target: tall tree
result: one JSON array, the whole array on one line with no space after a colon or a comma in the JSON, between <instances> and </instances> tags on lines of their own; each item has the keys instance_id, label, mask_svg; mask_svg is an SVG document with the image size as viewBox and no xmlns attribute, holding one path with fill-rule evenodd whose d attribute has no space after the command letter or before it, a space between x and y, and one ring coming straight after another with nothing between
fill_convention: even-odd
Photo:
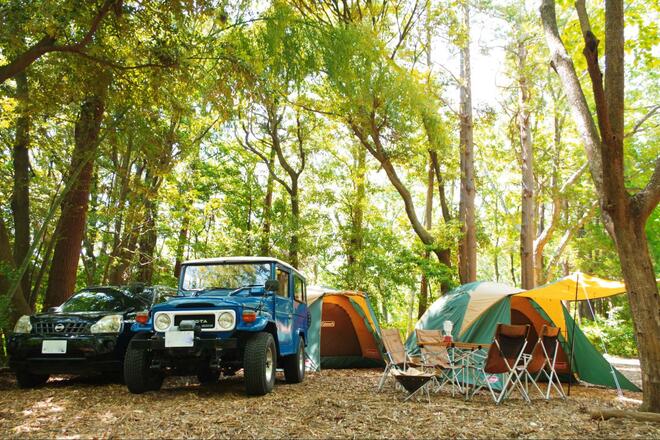
<instances>
[{"instance_id":1,"label":"tall tree","mask_svg":"<svg viewBox=\"0 0 660 440\"><path fill-rule=\"evenodd\" d=\"M575 4L584 41L583 53L586 60L594 99L597 124L590 109L572 60L561 39L557 23L554 0L543 0L540 13L552 62L560 78L588 157L592 178L598 192L602 211L617 250L631 308L642 368L643 409L660 413L660 337L660 298L650 255L645 227L647 220L660 200L660 157L656 158L654 171L645 187L633 194L627 189L624 168L624 112L625 108L624 7L622 0L605 0L605 57L607 61L604 77L600 69L598 55L599 40L592 32L584 1L578 0Z\"/></svg>"},{"instance_id":2,"label":"tall tree","mask_svg":"<svg viewBox=\"0 0 660 440\"><path fill-rule=\"evenodd\" d=\"M58 306L68 298L75 289L76 276L82 245L82 240L87 216L90 186L99 140L99 134L105 110L105 99L110 80L101 75L101 83L97 85L97 90L88 96L81 105L80 112L75 125L75 144L71 159L68 179L74 179L75 183L62 200L60 217L55 232L57 242L55 246L44 303L44 308Z\"/></svg>"},{"instance_id":3,"label":"tall tree","mask_svg":"<svg viewBox=\"0 0 660 440\"><path fill-rule=\"evenodd\" d=\"M460 46L460 109L459 113L460 123L459 145L460 153L461 185L459 208L459 218L462 228L462 236L459 242L458 259L459 278L462 284L476 281L477 277L475 199L474 153L471 75L470 48L470 1L464 0L461 2L462 14L462 27L463 35Z\"/></svg>"},{"instance_id":4,"label":"tall tree","mask_svg":"<svg viewBox=\"0 0 660 440\"><path fill-rule=\"evenodd\" d=\"M14 180L11 206L14 222L14 261L16 266L20 266L27 257L30 246L30 197L29 193L30 175L30 165L28 148L30 143L30 132L31 120L29 106L29 89L28 76L24 71L16 75L16 96L20 106L20 114L16 121L16 132L13 153ZM29 292L31 285L28 270L21 279L22 293Z\"/></svg>"},{"instance_id":5,"label":"tall tree","mask_svg":"<svg viewBox=\"0 0 660 440\"><path fill-rule=\"evenodd\" d=\"M530 290L536 286L534 268L534 240L536 236L535 207L535 189L533 147L531 124L531 92L527 76L527 53L526 42L521 37L516 44L517 69L519 93L517 122L518 126L521 151L522 179L521 206L521 230L520 237L521 243L520 247L521 259L521 288Z\"/></svg>"}]
</instances>

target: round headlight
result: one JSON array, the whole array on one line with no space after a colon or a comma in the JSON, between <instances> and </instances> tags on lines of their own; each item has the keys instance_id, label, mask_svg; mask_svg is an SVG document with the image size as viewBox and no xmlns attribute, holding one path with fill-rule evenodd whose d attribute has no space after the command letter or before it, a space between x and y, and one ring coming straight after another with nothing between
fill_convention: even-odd
<instances>
[{"instance_id":1,"label":"round headlight","mask_svg":"<svg viewBox=\"0 0 660 440\"><path fill-rule=\"evenodd\" d=\"M27 315L22 315L18 320L15 325L14 329L14 333L30 333L32 329L32 326L30 321L30 317Z\"/></svg>"},{"instance_id":2,"label":"round headlight","mask_svg":"<svg viewBox=\"0 0 660 440\"><path fill-rule=\"evenodd\" d=\"M232 313L228 312L223 312L219 314L218 319L218 325L221 329L226 330L233 328L235 321L234 315Z\"/></svg>"},{"instance_id":3,"label":"round headlight","mask_svg":"<svg viewBox=\"0 0 660 440\"><path fill-rule=\"evenodd\" d=\"M156 330L162 332L166 331L170 326L172 321L171 320L170 316L167 314L162 313L157 315L154 321L154 325Z\"/></svg>"}]
</instances>

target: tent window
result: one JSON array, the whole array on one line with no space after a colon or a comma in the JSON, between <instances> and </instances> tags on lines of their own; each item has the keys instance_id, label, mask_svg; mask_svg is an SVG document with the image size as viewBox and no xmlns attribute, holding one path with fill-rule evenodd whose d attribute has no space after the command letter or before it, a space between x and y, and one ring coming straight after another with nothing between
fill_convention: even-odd
<instances>
[{"instance_id":1,"label":"tent window","mask_svg":"<svg viewBox=\"0 0 660 440\"><path fill-rule=\"evenodd\" d=\"M296 275L294 275L294 299L299 302L304 303L306 302L305 295L305 286L304 282L301 278Z\"/></svg>"},{"instance_id":2,"label":"tent window","mask_svg":"<svg viewBox=\"0 0 660 440\"><path fill-rule=\"evenodd\" d=\"M277 279L279 282L279 289L277 293L280 296L289 298L289 274L278 267L277 272Z\"/></svg>"}]
</instances>

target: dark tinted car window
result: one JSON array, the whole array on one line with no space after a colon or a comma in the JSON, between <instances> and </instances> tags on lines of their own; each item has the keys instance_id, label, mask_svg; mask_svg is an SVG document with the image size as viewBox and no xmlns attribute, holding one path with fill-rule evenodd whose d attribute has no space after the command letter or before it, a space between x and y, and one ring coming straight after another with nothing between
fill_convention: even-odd
<instances>
[{"instance_id":1,"label":"dark tinted car window","mask_svg":"<svg viewBox=\"0 0 660 440\"><path fill-rule=\"evenodd\" d=\"M108 290L81 291L75 294L60 307L61 311L66 312L106 311L111 312L116 312L125 310L131 307L136 307L142 303L136 299L128 297L121 292L116 290L106 289Z\"/></svg>"}]
</instances>

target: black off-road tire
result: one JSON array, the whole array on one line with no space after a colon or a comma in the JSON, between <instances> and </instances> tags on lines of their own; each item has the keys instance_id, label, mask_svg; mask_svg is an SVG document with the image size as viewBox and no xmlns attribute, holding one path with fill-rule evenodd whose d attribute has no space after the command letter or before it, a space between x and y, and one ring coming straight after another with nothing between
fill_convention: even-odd
<instances>
[{"instance_id":1,"label":"black off-road tire","mask_svg":"<svg viewBox=\"0 0 660 440\"><path fill-rule=\"evenodd\" d=\"M49 379L49 375L45 374L34 374L27 372L16 372L16 378L19 388L32 388L40 386L46 383Z\"/></svg>"},{"instance_id":2,"label":"black off-road tire","mask_svg":"<svg viewBox=\"0 0 660 440\"><path fill-rule=\"evenodd\" d=\"M286 383L299 383L304 380L305 370L305 362L304 341L301 336L299 341L298 348L294 355L286 356L283 360L283 366Z\"/></svg>"},{"instance_id":3,"label":"black off-road tire","mask_svg":"<svg viewBox=\"0 0 660 440\"><path fill-rule=\"evenodd\" d=\"M264 332L260 332L255 334L246 341L244 356L244 372L246 391L248 395L258 396L265 395L273 390L275 379L275 374L277 359L277 352L274 339L270 333Z\"/></svg>"},{"instance_id":4,"label":"black off-road tire","mask_svg":"<svg viewBox=\"0 0 660 440\"><path fill-rule=\"evenodd\" d=\"M161 388L164 378L163 373L150 371L151 355L147 350L134 349L130 343L126 352L124 363L124 380L130 392L136 394L140 394L149 391L155 391ZM142 335L136 335L135 338L142 337Z\"/></svg>"}]
</instances>

